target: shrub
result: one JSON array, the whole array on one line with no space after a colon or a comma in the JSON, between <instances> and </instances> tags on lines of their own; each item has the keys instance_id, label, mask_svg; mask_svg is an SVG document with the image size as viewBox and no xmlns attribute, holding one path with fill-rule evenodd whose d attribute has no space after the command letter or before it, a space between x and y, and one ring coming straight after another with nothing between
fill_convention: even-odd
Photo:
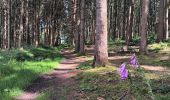
<instances>
[{"instance_id":1,"label":"shrub","mask_svg":"<svg viewBox=\"0 0 170 100\"><path fill-rule=\"evenodd\" d=\"M156 41L157 35L154 34L156 33L150 33L148 37L148 43L150 44L151 43L155 43Z\"/></svg>"},{"instance_id":2,"label":"shrub","mask_svg":"<svg viewBox=\"0 0 170 100\"><path fill-rule=\"evenodd\" d=\"M34 55L27 51L20 51L22 52L18 52L15 57L16 60L19 61L32 60Z\"/></svg>"}]
</instances>

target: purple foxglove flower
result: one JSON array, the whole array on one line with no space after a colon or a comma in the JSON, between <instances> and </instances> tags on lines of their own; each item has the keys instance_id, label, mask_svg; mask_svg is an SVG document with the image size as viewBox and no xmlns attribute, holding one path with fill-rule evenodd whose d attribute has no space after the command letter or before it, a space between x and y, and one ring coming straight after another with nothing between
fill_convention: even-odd
<instances>
[{"instance_id":1,"label":"purple foxglove flower","mask_svg":"<svg viewBox=\"0 0 170 100\"><path fill-rule=\"evenodd\" d=\"M123 63L120 67L119 69L119 73L121 77L122 80L126 80L128 77L128 71L126 67L126 63Z\"/></svg>"},{"instance_id":2,"label":"purple foxglove flower","mask_svg":"<svg viewBox=\"0 0 170 100\"><path fill-rule=\"evenodd\" d=\"M139 67L138 61L136 56L137 55L133 54L130 59L130 64L135 68Z\"/></svg>"}]
</instances>

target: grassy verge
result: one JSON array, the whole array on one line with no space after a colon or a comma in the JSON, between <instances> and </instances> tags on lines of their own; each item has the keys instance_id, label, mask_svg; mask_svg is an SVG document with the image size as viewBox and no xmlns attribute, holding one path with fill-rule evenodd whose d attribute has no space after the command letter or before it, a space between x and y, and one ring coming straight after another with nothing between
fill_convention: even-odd
<instances>
[{"instance_id":1,"label":"grassy verge","mask_svg":"<svg viewBox=\"0 0 170 100\"><path fill-rule=\"evenodd\" d=\"M52 89L47 89L46 91L42 91L44 92L39 95L41 96L38 96L36 100L49 100L50 97L53 93Z\"/></svg>"},{"instance_id":2,"label":"grassy verge","mask_svg":"<svg viewBox=\"0 0 170 100\"><path fill-rule=\"evenodd\" d=\"M170 43L168 42L162 42L160 43L154 43L149 45L148 48L150 51L153 51L157 53L162 53L160 52L165 53L170 53Z\"/></svg>"},{"instance_id":3,"label":"grassy verge","mask_svg":"<svg viewBox=\"0 0 170 100\"><path fill-rule=\"evenodd\" d=\"M74 90L78 91L79 97L78 95L77 99L84 99L95 100L105 98L103 99L110 100L119 100L123 97L123 100L151 100L151 99L148 94L148 89L146 88L146 84L143 82L146 81L140 78L136 77L132 77L133 82L133 86L129 80L125 81L120 80L120 78L117 71L117 67L93 68L91 66L92 61L88 61L88 62L82 64L79 68L79 69L84 70L76 77L77 83L72 87L73 88L67 87L71 89L67 92L71 91L75 91ZM158 66L162 66L169 67L170 65L170 47L169 43L162 43L156 44L157 43L149 45L149 49L153 55L148 56L144 55L140 55L138 56L139 58L140 64L145 65ZM150 84L152 88L153 92L155 96L155 100L169 100L170 96L170 76L168 73L156 71L146 71L145 69L145 77L150 80ZM112 45L112 47L108 46L112 49L113 49L115 45ZM133 71L130 71L132 75L133 76Z\"/></svg>"},{"instance_id":4,"label":"grassy verge","mask_svg":"<svg viewBox=\"0 0 170 100\"><path fill-rule=\"evenodd\" d=\"M118 75L115 67L111 67L107 68L99 68L91 69L87 70L82 73L78 75L77 80L78 80L80 85L78 86L82 93L86 95L89 99L94 100L100 97L101 98L109 99L113 99L115 100L121 98L128 89L128 82L120 82L119 77Z\"/></svg>"},{"instance_id":5,"label":"grassy verge","mask_svg":"<svg viewBox=\"0 0 170 100\"><path fill-rule=\"evenodd\" d=\"M79 74L76 78L78 82L77 85L77 91L81 91L80 93L84 95L77 99L85 99L96 100L100 98L103 98L107 100L120 100L122 97L123 99L124 100L151 100L151 98L149 97L147 88L145 83L143 83L144 81L139 78L135 77L132 78L133 82L133 86L130 81L131 80L122 81L119 76L116 67L107 67L103 68L99 68L89 69L83 70L83 72ZM169 82L170 76L162 76L156 73L155 73L147 71L145 73L146 78L149 78L151 82L150 81L153 91L153 92L155 95L156 100L168 100L170 95L169 96L170 90L170 86ZM87 66L83 66L86 68L87 68ZM81 68L83 67L82 65ZM133 73L132 71L131 74Z\"/></svg>"},{"instance_id":6,"label":"grassy verge","mask_svg":"<svg viewBox=\"0 0 170 100\"><path fill-rule=\"evenodd\" d=\"M170 67L170 43L169 43L163 42L165 43L158 43L150 44L148 47L149 51L151 52L150 56L143 55L139 55L139 58L140 64L147 65L157 66Z\"/></svg>"},{"instance_id":7,"label":"grassy verge","mask_svg":"<svg viewBox=\"0 0 170 100\"><path fill-rule=\"evenodd\" d=\"M9 100L18 95L21 93L22 93L23 89L30 85L32 81L36 79L39 75L46 73L47 73L58 66L59 63L62 58L59 54L58 49L56 48L45 48L39 47L41 48L35 48L16 50L16 49L8 51L5 51L1 50L0 53L0 98L4 100Z\"/></svg>"}]
</instances>

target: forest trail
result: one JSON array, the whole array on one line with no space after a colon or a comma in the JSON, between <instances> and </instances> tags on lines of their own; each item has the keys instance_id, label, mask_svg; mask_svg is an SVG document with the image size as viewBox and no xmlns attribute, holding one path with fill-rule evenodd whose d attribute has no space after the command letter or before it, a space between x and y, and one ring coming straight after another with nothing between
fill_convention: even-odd
<instances>
[{"instance_id":1,"label":"forest trail","mask_svg":"<svg viewBox=\"0 0 170 100\"><path fill-rule=\"evenodd\" d=\"M124 55L126 54L112 53L114 54L110 54L109 58L109 62L115 66L119 67L121 63L122 64L124 62L129 62L130 60L130 58L132 54L128 54ZM145 70L157 73L164 73L169 74L170 72L170 68L168 67L158 66L154 65L140 64L140 66L142 66Z\"/></svg>"},{"instance_id":2,"label":"forest trail","mask_svg":"<svg viewBox=\"0 0 170 100\"><path fill-rule=\"evenodd\" d=\"M73 77L80 73L80 70L76 69L80 64L87 61L88 60L87 57L79 57L70 50L63 50L62 54L64 57L64 58L61 62L59 66L60 67L58 67L48 74L45 74L41 76L36 80L28 87L25 90L20 96L15 98L17 100L36 100L44 90L53 89L61 90L61 87L62 89L64 85L73 83L75 81L71 78ZM60 99L55 96L53 99L53 97L49 97L53 100L57 100ZM61 94L56 94L59 95Z\"/></svg>"},{"instance_id":3,"label":"forest trail","mask_svg":"<svg viewBox=\"0 0 170 100\"><path fill-rule=\"evenodd\" d=\"M76 68L80 65L80 64L89 60L89 58L92 58L94 53L94 51L92 48L88 48L87 51L88 57L86 56L80 56L80 57L72 51L68 49L69 50L63 50L62 54L64 57L64 58L61 62L58 68L54 69L51 73L43 75L33 82L19 97L15 98L17 100L36 100L39 95L45 90L48 91L48 89L52 89L55 95L53 96L55 97L49 97L53 100L58 100L62 99L67 100L69 97L69 100L74 100L74 94L70 94L65 97L64 97L65 95L64 91L65 86L71 86L75 84L75 79L71 77L77 76L76 75L82 71ZM129 57L130 59L131 54L125 55L126 54L112 53L114 54L109 54L109 62L114 65L114 66L119 67L122 62L129 62ZM144 67L147 70L155 72L162 73L163 72L170 73L170 69L160 66L142 65L140 66Z\"/></svg>"}]
</instances>

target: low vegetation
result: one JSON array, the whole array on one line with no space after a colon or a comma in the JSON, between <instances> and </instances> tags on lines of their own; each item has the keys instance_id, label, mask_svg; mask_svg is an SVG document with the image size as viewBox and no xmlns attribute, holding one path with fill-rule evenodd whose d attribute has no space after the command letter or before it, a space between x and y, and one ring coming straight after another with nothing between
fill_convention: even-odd
<instances>
[{"instance_id":1,"label":"low vegetation","mask_svg":"<svg viewBox=\"0 0 170 100\"><path fill-rule=\"evenodd\" d=\"M59 56L59 51L57 48L45 47L39 47L37 48L33 47L29 47L29 49L15 49L8 51L1 50L0 53L0 98L4 100L9 100L16 96L18 96L27 86L31 84L32 80L33 81L42 74L47 73L53 69L56 68L62 58L60 54Z\"/></svg>"},{"instance_id":2,"label":"low vegetation","mask_svg":"<svg viewBox=\"0 0 170 100\"><path fill-rule=\"evenodd\" d=\"M107 100L122 100L120 99L127 100L149 100L151 99L148 93L148 89L146 85L142 79L137 77L132 77L132 84L129 79L124 81L122 81L118 73L118 68L116 67L97 68L91 69L86 69L87 68L89 68L89 65L85 66L84 65L79 67L82 69L84 66L85 70L76 77L77 82L78 80L77 86L78 90L84 95L80 97L88 99L87 98L91 100L95 100L101 98L103 98ZM150 80L150 84L152 88L153 93L154 93L156 100L168 100L170 91L170 86L169 82L170 76L165 75L162 73L157 73L149 71L145 71L145 76ZM132 70L131 69L131 74L135 73Z\"/></svg>"},{"instance_id":3,"label":"low vegetation","mask_svg":"<svg viewBox=\"0 0 170 100\"><path fill-rule=\"evenodd\" d=\"M95 100L99 99L112 100L151 100L151 99L147 85L144 81L148 80L150 87L151 85L152 92L154 95L155 100L168 100L170 97L169 92L170 94L170 76L167 69L170 65L169 60L170 60L169 55L169 47L170 47L168 42L158 44L156 43L151 44L148 46L150 53L150 55L139 55L137 56L140 64L143 66L144 65L148 67L155 67L155 69L156 70L149 70L145 69L144 72L145 79L136 75L132 68L131 67L129 71L132 77L131 81L129 78L126 80L121 80L118 70L119 66L117 66L94 68L90 65L92 65L92 60L90 60L82 64L77 68L83 70L80 74L75 77L76 81L77 81L74 86L70 87L70 86L66 89L68 94L73 91L77 92L73 94L79 94L76 99L84 99ZM156 69L157 65L165 69L162 70ZM121 42L118 42L118 45L116 42L116 46L121 46ZM111 50L114 47L110 47ZM127 54L124 55L127 56Z\"/></svg>"}]
</instances>

